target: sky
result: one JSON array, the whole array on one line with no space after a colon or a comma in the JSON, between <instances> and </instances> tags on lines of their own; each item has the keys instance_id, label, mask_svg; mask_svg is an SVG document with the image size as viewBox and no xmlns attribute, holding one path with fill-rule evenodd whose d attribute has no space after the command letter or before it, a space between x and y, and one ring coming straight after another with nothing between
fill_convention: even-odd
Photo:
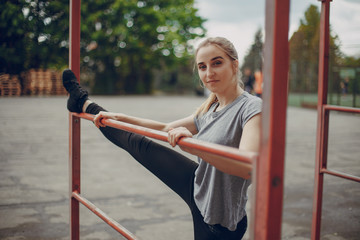
<instances>
[{"instance_id":1,"label":"sky","mask_svg":"<svg viewBox=\"0 0 360 240\"><path fill-rule=\"evenodd\" d=\"M256 31L260 28L264 29L265 7L265 0L195 0L195 5L199 10L198 15L208 20L204 25L208 31L207 36L209 37L220 36L228 38L235 46L238 52L240 63L253 42ZM347 55L360 57L360 0L333 0L330 5L330 22L333 33L339 36L341 44L341 50ZM293 32L297 30L300 24L300 19L303 19L305 12L311 4L316 5L321 11L321 2L318 0L290 0L290 9L289 38L292 36Z\"/></svg>"}]
</instances>

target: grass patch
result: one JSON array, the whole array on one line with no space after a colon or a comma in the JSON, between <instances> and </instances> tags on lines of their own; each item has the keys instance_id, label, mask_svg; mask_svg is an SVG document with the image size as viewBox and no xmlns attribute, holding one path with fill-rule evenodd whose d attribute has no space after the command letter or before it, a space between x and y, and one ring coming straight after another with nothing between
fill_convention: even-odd
<instances>
[{"instance_id":1,"label":"grass patch","mask_svg":"<svg viewBox=\"0 0 360 240\"><path fill-rule=\"evenodd\" d=\"M309 107L318 105L317 104L318 99L317 97L317 93L289 93L288 100L288 105L298 107L307 106ZM354 100L352 95L343 96L335 94L330 95L329 93L328 98L328 100L327 98L328 104L340 106L351 107L360 107L360 95L355 96L355 106L354 104Z\"/></svg>"}]
</instances>

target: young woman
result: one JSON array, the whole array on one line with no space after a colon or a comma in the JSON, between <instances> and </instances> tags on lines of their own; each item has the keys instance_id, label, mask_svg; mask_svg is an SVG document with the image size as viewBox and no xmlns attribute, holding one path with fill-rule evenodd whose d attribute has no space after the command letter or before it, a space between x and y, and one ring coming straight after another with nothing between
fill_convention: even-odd
<instances>
[{"instance_id":1,"label":"young woman","mask_svg":"<svg viewBox=\"0 0 360 240\"><path fill-rule=\"evenodd\" d=\"M168 132L168 141L171 146L175 146L181 137L193 137L201 140L238 148L242 151L258 152L260 143L261 99L251 95L244 91L240 85L239 67L238 56L233 44L224 38L217 37L207 39L200 44L195 55L196 65L200 79L204 86L212 92L208 99L201 105L196 113L174 122L166 123L130 116L122 113L110 113L89 99L87 94L78 83L74 74L69 70L65 70L63 74L63 83L70 95L67 108L73 112L84 112L96 115L94 122L107 139L127 151L140 163L179 195L188 205L192 214L195 240L209 240L213 239L238 240L242 238L247 228L247 219L245 209L247 198L247 189L251 181L243 178L225 162L214 158L210 155L183 148L183 150L198 155L198 163L191 160L171 149L158 144L140 135L104 126L100 120L105 119L112 119L162 131Z\"/></svg>"}]
</instances>

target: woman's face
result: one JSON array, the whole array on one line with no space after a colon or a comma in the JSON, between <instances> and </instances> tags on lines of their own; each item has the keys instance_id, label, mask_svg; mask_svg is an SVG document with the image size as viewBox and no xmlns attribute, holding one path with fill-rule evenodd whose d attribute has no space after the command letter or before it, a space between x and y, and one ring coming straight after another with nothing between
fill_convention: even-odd
<instances>
[{"instance_id":1,"label":"woman's face","mask_svg":"<svg viewBox=\"0 0 360 240\"><path fill-rule=\"evenodd\" d=\"M237 67L237 60L234 65L234 60L230 59L230 57L223 51L219 48L213 45L208 45L199 49L196 58L197 67L199 76L205 87L216 94L224 93L230 88L235 89L234 87L237 83L236 75Z\"/></svg>"}]
</instances>

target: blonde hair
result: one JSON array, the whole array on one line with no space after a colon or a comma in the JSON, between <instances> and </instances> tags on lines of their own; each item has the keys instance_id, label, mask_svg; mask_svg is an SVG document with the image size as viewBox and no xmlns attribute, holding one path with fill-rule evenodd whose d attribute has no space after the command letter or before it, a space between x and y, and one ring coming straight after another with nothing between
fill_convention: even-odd
<instances>
[{"instance_id":1,"label":"blonde hair","mask_svg":"<svg viewBox=\"0 0 360 240\"><path fill-rule=\"evenodd\" d=\"M196 59L198 52L201 48L206 46L213 45L219 48L226 53L232 61L238 60L238 54L234 46L228 39L221 37L215 37L213 38L208 38L201 42L197 49L195 53L195 59ZM211 93L207 99L197 110L195 114L196 116L200 116L204 114L208 111L212 104L216 103L218 100L215 94ZM243 84L240 78L240 70L239 67L236 73L236 77L241 87L243 87ZM196 67L196 60L195 63L194 69L198 69Z\"/></svg>"}]
</instances>

